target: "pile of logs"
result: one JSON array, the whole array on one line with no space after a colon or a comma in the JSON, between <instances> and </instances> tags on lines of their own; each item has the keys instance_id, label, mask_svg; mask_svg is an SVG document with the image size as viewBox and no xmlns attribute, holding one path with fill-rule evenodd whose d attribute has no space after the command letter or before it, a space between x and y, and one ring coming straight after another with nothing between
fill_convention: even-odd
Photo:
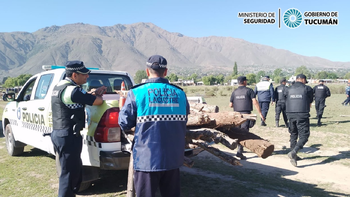
<instances>
[{"instance_id":1,"label":"pile of logs","mask_svg":"<svg viewBox=\"0 0 350 197\"><path fill-rule=\"evenodd\" d=\"M187 148L193 149L196 148L201 150L205 150L225 161L233 165L241 165L238 159L214 147L209 145L213 143L220 143L232 150L233 150L237 147L238 143L255 153L262 158L266 158L271 155L274 150L274 145L258 136L243 129L236 127L248 120L255 122L257 117L255 114L241 114L237 112L219 112L218 106L206 105L208 104L190 103L191 112L188 117L186 138ZM184 164L186 166L191 167L193 164L189 158L186 158ZM196 155L201 151L196 151L192 154Z\"/></svg>"},{"instance_id":2,"label":"pile of logs","mask_svg":"<svg viewBox=\"0 0 350 197\"><path fill-rule=\"evenodd\" d=\"M186 148L191 151L190 156L188 157L184 156L184 165L191 168L195 163L189 158L196 155L205 150L226 162L233 165L241 165L238 159L231 155L230 155L210 145L220 143L233 151L237 147L238 143L256 154L262 158L266 158L272 154L274 150L274 145L258 136L243 129L236 127L249 120L255 122L258 117L254 114L241 114L237 112L219 112L219 108L217 106L195 103L191 103L190 106L191 113L188 117L186 137ZM132 176L130 177L132 173L132 157L130 158L129 175L128 190L128 197L131 191L133 193L132 185Z\"/></svg>"}]
</instances>

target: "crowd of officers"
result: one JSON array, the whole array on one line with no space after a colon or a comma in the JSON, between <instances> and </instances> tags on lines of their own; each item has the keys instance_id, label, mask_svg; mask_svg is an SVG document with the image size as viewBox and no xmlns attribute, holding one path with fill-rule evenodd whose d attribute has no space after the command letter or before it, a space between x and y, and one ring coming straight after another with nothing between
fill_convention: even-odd
<instances>
[{"instance_id":1,"label":"crowd of officers","mask_svg":"<svg viewBox=\"0 0 350 197\"><path fill-rule=\"evenodd\" d=\"M321 119L324 111L326 98L331 96L329 88L324 85L324 81L320 80L318 85L313 88L307 85L308 81L305 75L301 74L296 76L296 81L288 87L286 85L287 81L284 77L280 81L280 85L274 89L269 77L268 75L262 78L261 82L256 84L254 91L246 86L247 84L247 80L245 76L241 76L237 79L239 86L232 94L230 100L230 107L233 107L233 110L242 113L251 113L253 104L255 106L261 118L261 126L266 126L265 122L270 105L275 105L275 119L276 127L279 127L280 114L282 114L285 127L288 127L290 135L290 151L288 154L290 161L293 166L297 166L297 160L300 159L297 155L298 151L306 144L310 135L310 110L312 102L315 100L315 106L318 120L317 125L322 126ZM242 159L247 159L243 154L243 149L239 147L236 156ZM252 125L248 123L239 127L246 129L248 132Z\"/></svg>"}]
</instances>

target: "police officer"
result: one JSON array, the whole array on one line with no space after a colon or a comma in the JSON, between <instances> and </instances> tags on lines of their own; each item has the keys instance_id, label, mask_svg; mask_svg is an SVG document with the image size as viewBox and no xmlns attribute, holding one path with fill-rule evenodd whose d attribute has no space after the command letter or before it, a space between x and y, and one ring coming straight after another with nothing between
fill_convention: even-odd
<instances>
[{"instance_id":1,"label":"police officer","mask_svg":"<svg viewBox=\"0 0 350 197\"><path fill-rule=\"evenodd\" d=\"M258 98L259 105L261 109L264 119L266 119L269 108L270 102L272 106L273 105L274 97L274 91L272 83L269 82L270 78L269 76L264 76L266 77L263 77L261 82L257 83L254 91ZM261 120L261 126L266 126L266 124L264 120Z\"/></svg>"},{"instance_id":2,"label":"police officer","mask_svg":"<svg viewBox=\"0 0 350 197\"><path fill-rule=\"evenodd\" d=\"M321 126L321 120L324 110L325 106L326 108L325 102L326 98L332 96L328 87L324 85L324 80L319 80L319 85L315 86L313 89L313 91L315 99L315 106L317 114L318 121L316 125Z\"/></svg>"},{"instance_id":3,"label":"police officer","mask_svg":"<svg viewBox=\"0 0 350 197\"><path fill-rule=\"evenodd\" d=\"M247 80L245 76L239 76L237 79L239 86L236 90L233 91L230 100L230 104L228 105L232 108L233 106L234 111L239 112L242 114L250 114L253 109L253 105L254 105L258 112L263 122L265 119L262 113L259 105L256 99L256 96L254 92L251 88L246 87L247 83ZM241 160L245 160L246 158L243 154L243 146L239 144L238 143L238 148L236 156L240 158ZM245 131L249 132L250 124L250 120L246 121L238 127L246 130Z\"/></svg>"},{"instance_id":4,"label":"police officer","mask_svg":"<svg viewBox=\"0 0 350 197\"><path fill-rule=\"evenodd\" d=\"M133 87L128 93L125 103L119 114L119 124L122 130L128 130L135 126L135 132L133 144L133 150L134 184L137 197L148 197L155 196L158 186L162 196L173 197L180 197L180 179L179 168L183 163L185 144L185 139L187 116L189 113L189 105L184 91L180 88L170 84L168 80L164 78L167 73L167 62L165 58L159 55L154 55L149 58L146 63L147 67L146 72L148 76L148 80L144 83Z\"/></svg>"},{"instance_id":5,"label":"police officer","mask_svg":"<svg viewBox=\"0 0 350 197\"><path fill-rule=\"evenodd\" d=\"M348 82L346 89L345 87L346 93L346 95L347 97L342 104L343 105L345 106L350 103L350 82Z\"/></svg>"},{"instance_id":6,"label":"police officer","mask_svg":"<svg viewBox=\"0 0 350 197\"><path fill-rule=\"evenodd\" d=\"M82 61L68 61L66 64L66 78L58 83L54 88L52 95L52 108L53 130L51 137L56 153L59 157L59 161L61 166L61 173L59 179L59 186L58 197L69 197L74 196L79 190L82 179L82 162L80 156L82 148L82 137L80 134L80 130L82 130L85 124L85 113L84 109L85 105L101 105L103 102L102 95L105 91L107 87L99 87L92 95L83 90L80 85L86 83L90 70L85 67Z\"/></svg>"},{"instance_id":7,"label":"police officer","mask_svg":"<svg viewBox=\"0 0 350 197\"><path fill-rule=\"evenodd\" d=\"M276 87L274 92L275 104L275 119L276 127L279 127L280 114L282 113L284 122L285 122L285 127L288 127L288 121L285 109L285 98L283 94L284 89L287 88L286 85L287 81L286 78L282 78L280 81L280 85Z\"/></svg>"},{"instance_id":8,"label":"police officer","mask_svg":"<svg viewBox=\"0 0 350 197\"><path fill-rule=\"evenodd\" d=\"M286 111L289 123L288 122L289 127L290 139L290 146L291 150L288 154L291 164L296 167L297 165L297 152L305 145L308 140L310 133L310 125L309 121L310 113L309 115L311 104L313 101L313 89L309 86L305 85L307 82L306 76L302 74L298 74L296 78L296 82L290 87L285 89L283 93L286 99Z\"/></svg>"}]
</instances>

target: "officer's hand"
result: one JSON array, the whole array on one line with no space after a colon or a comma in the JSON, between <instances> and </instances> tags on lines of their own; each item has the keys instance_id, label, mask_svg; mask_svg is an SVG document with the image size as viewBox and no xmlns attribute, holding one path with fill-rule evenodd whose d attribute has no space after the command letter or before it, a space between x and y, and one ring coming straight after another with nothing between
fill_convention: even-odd
<instances>
[{"instance_id":1,"label":"officer's hand","mask_svg":"<svg viewBox=\"0 0 350 197\"><path fill-rule=\"evenodd\" d=\"M275 105L274 104L274 102L271 102L271 106Z\"/></svg>"},{"instance_id":2,"label":"officer's hand","mask_svg":"<svg viewBox=\"0 0 350 197\"><path fill-rule=\"evenodd\" d=\"M107 87L103 86L98 88L97 88L94 93L96 94L94 95L101 96L107 91Z\"/></svg>"}]
</instances>

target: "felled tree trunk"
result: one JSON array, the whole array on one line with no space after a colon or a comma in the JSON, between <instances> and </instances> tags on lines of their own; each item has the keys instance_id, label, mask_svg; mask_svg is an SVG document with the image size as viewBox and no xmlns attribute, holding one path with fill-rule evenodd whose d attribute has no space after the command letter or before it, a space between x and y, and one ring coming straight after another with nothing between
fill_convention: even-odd
<instances>
[{"instance_id":1,"label":"felled tree trunk","mask_svg":"<svg viewBox=\"0 0 350 197\"><path fill-rule=\"evenodd\" d=\"M211 113L215 113L219 112L219 107L215 105L211 105L198 103L190 103L190 106L191 110L195 110L200 112Z\"/></svg>"},{"instance_id":2,"label":"felled tree trunk","mask_svg":"<svg viewBox=\"0 0 350 197\"><path fill-rule=\"evenodd\" d=\"M203 113L199 112L191 111L191 114L189 114L188 119L186 126L190 128L192 127L199 128L197 127L213 128L224 127L228 128L233 127L240 125L245 122L247 118L242 117L240 113L234 112L230 112L210 113Z\"/></svg>"},{"instance_id":3,"label":"felled tree trunk","mask_svg":"<svg viewBox=\"0 0 350 197\"><path fill-rule=\"evenodd\" d=\"M260 157L265 159L266 158L272 154L274 150L274 145L258 136L252 133L245 131L245 129L235 128L237 127L233 127L229 129L222 129L221 131L226 134L231 138L234 139L238 139L238 142L243 146L247 148L258 155Z\"/></svg>"},{"instance_id":4,"label":"felled tree trunk","mask_svg":"<svg viewBox=\"0 0 350 197\"><path fill-rule=\"evenodd\" d=\"M212 147L200 140L195 140L194 143L203 149L207 151L221 159L226 162L230 163L232 165L240 165L241 167L241 164L238 159L234 158L234 157L227 154L214 147Z\"/></svg>"}]
</instances>

